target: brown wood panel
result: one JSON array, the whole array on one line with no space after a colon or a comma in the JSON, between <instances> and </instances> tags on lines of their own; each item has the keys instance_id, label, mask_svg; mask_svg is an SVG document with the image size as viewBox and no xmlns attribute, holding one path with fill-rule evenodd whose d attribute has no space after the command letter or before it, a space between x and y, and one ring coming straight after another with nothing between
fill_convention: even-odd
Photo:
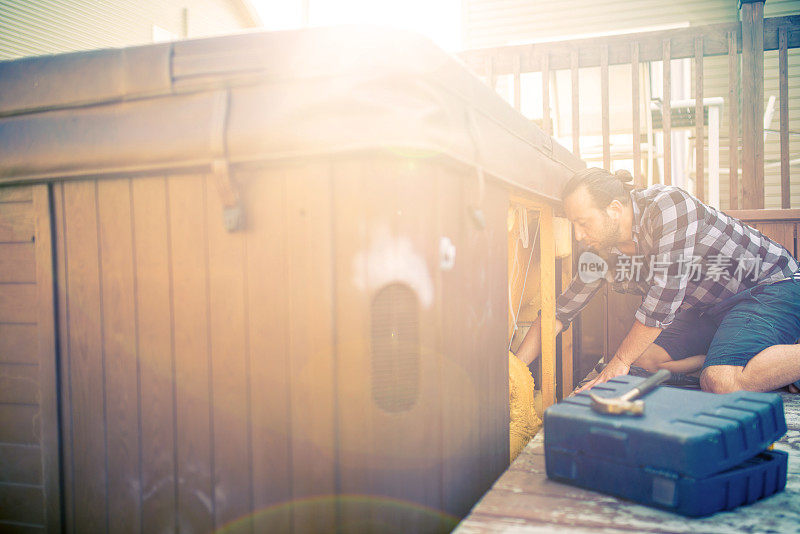
<instances>
[{"instance_id":1,"label":"brown wood panel","mask_svg":"<svg viewBox=\"0 0 800 534\"><path fill-rule=\"evenodd\" d=\"M78 532L99 532L107 529L106 443L105 438L105 392L103 372L104 363L102 345L101 304L96 196L96 184L90 180L64 183L64 202L67 322L63 337L68 353L69 412L71 435L71 456L66 458L72 465L72 477L68 488L74 508L74 523L71 530Z\"/></svg>"},{"instance_id":2,"label":"brown wood panel","mask_svg":"<svg viewBox=\"0 0 800 534\"><path fill-rule=\"evenodd\" d=\"M500 319L508 308L508 246L505 225L509 201L505 191L493 182L486 182L483 199L476 180L465 179L463 171L442 166L438 171L436 208L440 211L437 234L451 239L457 251L452 271L433 268L441 285L443 362L442 373L442 430L444 511L451 516L463 517L481 494L485 491L508 464L508 408L507 325ZM468 211L473 206L479 206L486 222L486 228L476 226ZM444 517L443 529L451 528Z\"/></svg>"},{"instance_id":3,"label":"brown wood panel","mask_svg":"<svg viewBox=\"0 0 800 534\"><path fill-rule=\"evenodd\" d=\"M731 209L738 209L739 205L739 108L739 68L738 37L737 32L731 30L728 34L728 59L729 83L728 101L729 135L729 205Z\"/></svg>"},{"instance_id":4,"label":"brown wood panel","mask_svg":"<svg viewBox=\"0 0 800 534\"><path fill-rule=\"evenodd\" d=\"M169 216L172 269L171 273L175 364L176 400L177 513L179 530L202 531L212 530L215 504L212 471L213 452L212 443L210 356L208 306L206 192L205 177L177 176L168 179Z\"/></svg>"},{"instance_id":5,"label":"brown wood panel","mask_svg":"<svg viewBox=\"0 0 800 534\"><path fill-rule=\"evenodd\" d=\"M779 30L779 70L780 124L781 181L781 207L787 209L791 207L790 174L789 119L788 69L788 29L782 26Z\"/></svg>"},{"instance_id":6,"label":"brown wood panel","mask_svg":"<svg viewBox=\"0 0 800 534\"><path fill-rule=\"evenodd\" d=\"M16 444L39 445L41 426L39 415L39 406L34 404L14 404L0 403L0 419L3 423L0 427L0 442L8 444Z\"/></svg>"},{"instance_id":7,"label":"brown wood panel","mask_svg":"<svg viewBox=\"0 0 800 534\"><path fill-rule=\"evenodd\" d=\"M62 458L61 467L62 475L63 531L75 532L75 497L72 490L74 486L74 465L72 460L73 448L73 431L71 405L72 406L69 341L68 328L69 302L67 298L67 275L65 194L64 181L52 185L53 190L52 201L54 229L54 246L56 258L54 274L56 278L55 289L56 297L59 304L56 310L56 317L60 334L58 373L61 381L59 405Z\"/></svg>"},{"instance_id":8,"label":"brown wood panel","mask_svg":"<svg viewBox=\"0 0 800 534\"><path fill-rule=\"evenodd\" d=\"M640 82L639 47L638 43L631 43L631 69L632 97L631 101L632 111L632 134L634 183L636 188L641 188L645 187L645 183L641 168L641 141L640 100L639 90Z\"/></svg>"},{"instance_id":9,"label":"brown wood panel","mask_svg":"<svg viewBox=\"0 0 800 534\"><path fill-rule=\"evenodd\" d=\"M611 170L610 134L610 113L609 90L609 76L608 47L603 47L600 51L601 95L602 134L603 142L603 168Z\"/></svg>"},{"instance_id":10,"label":"brown wood panel","mask_svg":"<svg viewBox=\"0 0 800 534\"><path fill-rule=\"evenodd\" d=\"M15 323L35 323L37 316L36 304L37 302L37 289L35 283L24 283L20 284L10 283L0 283L0 322Z\"/></svg>"},{"instance_id":11,"label":"brown wood panel","mask_svg":"<svg viewBox=\"0 0 800 534\"><path fill-rule=\"evenodd\" d=\"M791 209L787 210L777 209L770 209L766 210L725 210L726 213L734 217L743 221L800 221L800 209Z\"/></svg>"},{"instance_id":12,"label":"brown wood panel","mask_svg":"<svg viewBox=\"0 0 800 534\"><path fill-rule=\"evenodd\" d=\"M789 222L759 222L755 223L750 223L754 228L758 229L761 233L780 244L793 253L795 252L795 223Z\"/></svg>"},{"instance_id":13,"label":"brown wood panel","mask_svg":"<svg viewBox=\"0 0 800 534\"><path fill-rule=\"evenodd\" d=\"M32 202L33 196L31 187L27 185L21 185L19 186L3 186L0 190L0 203L21 202Z\"/></svg>"},{"instance_id":14,"label":"brown wood panel","mask_svg":"<svg viewBox=\"0 0 800 534\"><path fill-rule=\"evenodd\" d=\"M22 243L0 243L0 283L5 282L36 282L35 248L33 243L24 242Z\"/></svg>"},{"instance_id":15,"label":"brown wood panel","mask_svg":"<svg viewBox=\"0 0 800 534\"><path fill-rule=\"evenodd\" d=\"M38 380L42 427L41 442L41 456L46 524L49 533L62 532L61 487L59 437L57 361L56 350L53 238L51 202L51 187L45 184L32 186L34 212L36 219L36 237L35 246L37 293L37 351L39 367Z\"/></svg>"},{"instance_id":16,"label":"brown wood panel","mask_svg":"<svg viewBox=\"0 0 800 534\"><path fill-rule=\"evenodd\" d=\"M742 23L742 102L747 104L742 110L742 207L746 209L760 209L764 207L764 154L763 131L763 45L764 41L763 22L763 3L744 3L740 11Z\"/></svg>"},{"instance_id":17,"label":"brown wood panel","mask_svg":"<svg viewBox=\"0 0 800 534\"><path fill-rule=\"evenodd\" d=\"M45 518L43 513L44 507L42 487L33 486L11 486L0 483L0 521L11 521L35 525L44 523ZM4 525L0 524L0 530L5 531Z\"/></svg>"},{"instance_id":18,"label":"brown wood panel","mask_svg":"<svg viewBox=\"0 0 800 534\"><path fill-rule=\"evenodd\" d=\"M0 483L8 482L19 484L39 485L43 483L41 448L36 446L5 444L0 444Z\"/></svg>"},{"instance_id":19,"label":"brown wood panel","mask_svg":"<svg viewBox=\"0 0 800 534\"><path fill-rule=\"evenodd\" d=\"M158 178L137 178L132 185L132 206L136 278L136 316L140 379L141 457L141 526L143 532L168 532L176 529L175 442L175 408L174 355L172 350L171 275L166 179Z\"/></svg>"},{"instance_id":20,"label":"brown wood panel","mask_svg":"<svg viewBox=\"0 0 800 534\"><path fill-rule=\"evenodd\" d=\"M560 379L562 386L562 399L568 396L572 392L574 383L573 370L573 338L574 330L570 324L566 331L561 334L561 375ZM564 293L571 283L573 278L572 261L572 255L561 259L561 287L560 294Z\"/></svg>"},{"instance_id":21,"label":"brown wood panel","mask_svg":"<svg viewBox=\"0 0 800 534\"><path fill-rule=\"evenodd\" d=\"M9 403L15 403L38 404L39 398L39 371L38 366L32 365L28 365L6 364L0 363L0 402Z\"/></svg>"},{"instance_id":22,"label":"brown wood panel","mask_svg":"<svg viewBox=\"0 0 800 534\"><path fill-rule=\"evenodd\" d=\"M35 226L33 209L31 204L26 202L16 202L12 203L0 203L0 242L32 242L35 234Z\"/></svg>"},{"instance_id":23,"label":"brown wood panel","mask_svg":"<svg viewBox=\"0 0 800 534\"><path fill-rule=\"evenodd\" d=\"M696 197L702 201L705 200L705 186L704 171L705 167L704 158L704 144L705 136L704 123L703 84L703 46L704 41L702 35L695 38L695 110L695 156L696 160L695 179L695 185Z\"/></svg>"},{"instance_id":24,"label":"brown wood panel","mask_svg":"<svg viewBox=\"0 0 800 534\"><path fill-rule=\"evenodd\" d=\"M105 180L97 183L98 222L100 251L101 305L103 335L104 377L106 392L106 440L108 463L107 482L108 530L114 532L139 532L140 525L139 412L139 382L136 326L134 264L130 180Z\"/></svg>"},{"instance_id":25,"label":"brown wood panel","mask_svg":"<svg viewBox=\"0 0 800 534\"><path fill-rule=\"evenodd\" d=\"M572 131L573 153L580 158L580 120L579 105L580 101L579 94L579 58L577 50L571 50L570 55L571 85L572 115Z\"/></svg>"},{"instance_id":26,"label":"brown wood panel","mask_svg":"<svg viewBox=\"0 0 800 534\"><path fill-rule=\"evenodd\" d=\"M482 208L487 222L486 235L480 237L487 239L485 271L488 281L486 290L489 297L483 307L477 305L487 318L484 332L476 349L479 383L482 391L486 391L486 399L480 403L481 454L480 461L484 466L479 483L480 488L489 487L508 466L509 420L508 392L509 380L508 371L506 320L500 320L508 306L508 256L506 219L509 202L509 195L506 189L498 184L489 183L486 188L485 197ZM468 198L479 190L479 184L469 179L466 184ZM482 272L478 270L472 274L473 280L481 280ZM489 359L487 364L486 354L497 355L497 360ZM492 320L488 320L488 309L497 310L491 314ZM482 248L476 247L479 255Z\"/></svg>"},{"instance_id":27,"label":"brown wood panel","mask_svg":"<svg viewBox=\"0 0 800 534\"><path fill-rule=\"evenodd\" d=\"M542 343L542 375L540 387L542 392L542 405L544 410L556 402L555 393L555 339L552 333L555 329L555 251L553 213L552 208L545 207L540 210L540 233L539 237L540 245L541 271Z\"/></svg>"},{"instance_id":28,"label":"brown wood panel","mask_svg":"<svg viewBox=\"0 0 800 534\"><path fill-rule=\"evenodd\" d=\"M377 165L372 159L364 162L350 161L335 162L333 169L334 238L336 245L335 269L337 362L338 397L339 461L341 468L341 490L343 494L366 494L374 491L373 470L380 468L370 454L374 445L377 421L374 413L377 409L371 396L370 383L370 303L374 288L368 287L366 278L370 267L371 256L368 252L372 241L369 229L362 221L370 220L374 228L383 227L383 233L388 234L386 216L397 207L384 205L385 213L373 222L370 217L377 211L371 201L376 194L389 199L393 197L390 187L384 180L369 180ZM383 513L378 502L354 506L344 503L341 508L341 525L346 526L362 523L375 528Z\"/></svg>"},{"instance_id":29,"label":"brown wood panel","mask_svg":"<svg viewBox=\"0 0 800 534\"><path fill-rule=\"evenodd\" d=\"M248 380L247 335L245 308L245 295L248 290L244 276L244 232L226 232L222 215L223 211L220 194L211 178L206 183L207 208L206 213L208 238L209 316L213 406L213 431L215 511L214 525L217 529L238 519L237 529L250 530L252 512L250 466L252 454L248 433L250 384Z\"/></svg>"},{"instance_id":30,"label":"brown wood panel","mask_svg":"<svg viewBox=\"0 0 800 534\"><path fill-rule=\"evenodd\" d=\"M307 532L331 529L335 521L335 506L331 497L335 492L334 422L335 418L333 350L332 294L331 237L331 196L330 170L326 164L320 163L290 169L286 174L288 289L289 306L290 400L292 474L293 526L295 531Z\"/></svg>"},{"instance_id":31,"label":"brown wood panel","mask_svg":"<svg viewBox=\"0 0 800 534\"><path fill-rule=\"evenodd\" d=\"M662 178L662 183L670 186L672 182L671 173L671 60L672 56L670 39L665 39L662 43L662 63L663 67L662 102L662 121L663 143L663 164L664 174Z\"/></svg>"},{"instance_id":32,"label":"brown wood panel","mask_svg":"<svg viewBox=\"0 0 800 534\"><path fill-rule=\"evenodd\" d=\"M37 343L37 325L33 324L4 324L0 323L0 362L5 363L34 364L38 364L38 354L29 349Z\"/></svg>"},{"instance_id":33,"label":"brown wood panel","mask_svg":"<svg viewBox=\"0 0 800 534\"><path fill-rule=\"evenodd\" d=\"M241 178L246 192L244 198L247 217L246 248L246 264L249 354L250 390L253 507L255 512L253 526L254 532L290 532L291 526L291 471L289 397L290 385L288 331L288 267L285 192L285 171L279 168L271 172L255 173Z\"/></svg>"}]
</instances>

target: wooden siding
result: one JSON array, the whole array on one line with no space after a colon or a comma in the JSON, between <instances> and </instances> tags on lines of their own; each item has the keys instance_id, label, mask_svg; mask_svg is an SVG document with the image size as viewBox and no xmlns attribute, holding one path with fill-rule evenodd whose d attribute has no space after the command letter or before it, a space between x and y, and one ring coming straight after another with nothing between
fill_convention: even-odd
<instances>
[{"instance_id":1,"label":"wooden siding","mask_svg":"<svg viewBox=\"0 0 800 534\"><path fill-rule=\"evenodd\" d=\"M48 188L44 185L0 188L0 422L0 531L56 532L60 530L59 504L57 394L56 377L52 253Z\"/></svg>"},{"instance_id":2,"label":"wooden siding","mask_svg":"<svg viewBox=\"0 0 800 534\"><path fill-rule=\"evenodd\" d=\"M153 25L157 25L179 38L209 36L255 26L254 21L244 13L238 0L193 0L186 2L174 2L167 0L96 2L85 0L72 0L65 2L48 0L43 2L4 3L0 8L0 18L4 22L0 28L0 60L72 51L147 44L153 42ZM184 29L183 12L185 7L189 11Z\"/></svg>"},{"instance_id":3,"label":"wooden siding","mask_svg":"<svg viewBox=\"0 0 800 534\"><path fill-rule=\"evenodd\" d=\"M483 194L471 176L465 181L460 167L378 157L368 160L324 160L238 174L246 194L247 230L230 234L224 230L219 192L212 176L176 176L59 183L55 186L62 360L65 512L67 531L207 531L233 525L244 530L314 532L340 525L394 525L404 531L443 531L451 528L508 465L507 360L489 357L505 353L507 294L505 225L508 195L498 184L487 185ZM369 343L370 305L387 265L371 265L367 252L390 242L400 249L382 251L402 263L414 252L433 278L419 286L421 363L418 400L410 410L392 414L376 406L370 372L373 353ZM449 236L458 253L453 271L439 271L439 238ZM466 210L480 195L488 228L479 231Z\"/></svg>"},{"instance_id":4,"label":"wooden siding","mask_svg":"<svg viewBox=\"0 0 800 534\"><path fill-rule=\"evenodd\" d=\"M464 7L464 44L467 49L565 39L579 35L592 35L640 31L644 28L672 24L701 25L736 22L739 18L735 2L712 1L706 2L681 1L665 4L649 0L600 4L586 0L550 3L543 5L515 0L469 0ZM764 59L764 110L772 95L776 98L774 115L765 135L764 150L764 208L771 209L783 207L781 200L780 135L780 103L778 51L766 51ZM702 93L704 97L721 97L725 100L721 110L719 164L721 171L719 189L721 209L731 209L730 183L728 62L726 57L706 57L703 62ZM600 94L599 80L593 68L581 68L580 72L581 82L580 124L569 128L569 107L561 103L559 135L578 129L585 135L599 135L601 130ZM616 134L631 132L629 121L622 118L630 117L630 66L611 66L609 71L612 90L610 132ZM791 161L799 158L797 133L800 129L800 77L795 75L799 67L800 49L788 49L788 72L787 87L789 96L786 109L790 144L787 157ZM674 163L685 169L695 191L709 191L707 169L702 184L695 185L694 132L689 137L686 160ZM800 14L799 4L790 0L771 0L764 5L764 17L772 17ZM800 167L796 162L789 167L790 207L800 204ZM563 65L556 71L551 64L552 83L554 88L569 85L567 65ZM524 93L522 101L541 99L540 83L520 84ZM697 94L694 80L695 66L692 60L689 98ZM641 65L646 74L651 69L661 70L660 62ZM497 89L505 92L507 80L500 76ZM739 171L738 198L741 206L741 171ZM702 160L709 162L707 139ZM742 159L737 153L736 168L741 168ZM652 23L654 13L658 13L658 25ZM673 61L673 77L680 63ZM542 112L534 110L533 119L540 117ZM558 106L558 100L551 97L552 106ZM659 87L652 96L661 94ZM743 125L739 119L737 130Z\"/></svg>"}]
</instances>

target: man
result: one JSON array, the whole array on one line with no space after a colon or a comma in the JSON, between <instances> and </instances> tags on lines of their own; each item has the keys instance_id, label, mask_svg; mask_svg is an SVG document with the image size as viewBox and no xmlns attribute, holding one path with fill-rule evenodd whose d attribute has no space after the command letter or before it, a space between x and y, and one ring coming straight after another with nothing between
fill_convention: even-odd
<instances>
[{"instance_id":1,"label":"man","mask_svg":"<svg viewBox=\"0 0 800 534\"><path fill-rule=\"evenodd\" d=\"M681 374L701 370L700 381L703 390L719 393L741 390L768 391L800 381L800 345L794 344L800 336L800 266L787 250L751 227L703 203L677 187L657 185L639 191L626 184L633 179L627 171L612 173L595 167L579 171L567 184L562 195L565 211L581 244L612 261L605 278L585 281L579 274L556 302L556 335L572 320L609 278L617 291L641 294L644 298L635 313L635 321L617 351L599 375L579 391L628 372L632 364L653 371L662 367ZM516 355L527 364L539 354L541 346L541 324L538 319L531 327Z\"/></svg>"}]
</instances>

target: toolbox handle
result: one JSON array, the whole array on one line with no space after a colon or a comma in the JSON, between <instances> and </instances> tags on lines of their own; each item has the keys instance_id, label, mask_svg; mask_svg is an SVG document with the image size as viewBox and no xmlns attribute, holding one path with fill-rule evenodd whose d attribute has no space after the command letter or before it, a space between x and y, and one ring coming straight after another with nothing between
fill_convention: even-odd
<instances>
[{"instance_id":1,"label":"toolbox handle","mask_svg":"<svg viewBox=\"0 0 800 534\"><path fill-rule=\"evenodd\" d=\"M651 391L657 386L671 377L671 372L665 369L661 369L653 374L640 384L629 391L620 397L620 400L628 401L644 395Z\"/></svg>"}]
</instances>

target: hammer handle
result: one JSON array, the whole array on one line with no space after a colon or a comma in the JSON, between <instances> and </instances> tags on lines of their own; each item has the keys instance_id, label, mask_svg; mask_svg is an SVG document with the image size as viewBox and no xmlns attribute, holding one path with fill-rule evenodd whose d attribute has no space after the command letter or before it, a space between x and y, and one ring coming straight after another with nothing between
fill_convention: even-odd
<instances>
[{"instance_id":1,"label":"hammer handle","mask_svg":"<svg viewBox=\"0 0 800 534\"><path fill-rule=\"evenodd\" d=\"M649 392L657 386L671 377L671 372L665 369L661 369L649 377L643 382L620 397L621 400L630 401L644 395Z\"/></svg>"}]
</instances>

